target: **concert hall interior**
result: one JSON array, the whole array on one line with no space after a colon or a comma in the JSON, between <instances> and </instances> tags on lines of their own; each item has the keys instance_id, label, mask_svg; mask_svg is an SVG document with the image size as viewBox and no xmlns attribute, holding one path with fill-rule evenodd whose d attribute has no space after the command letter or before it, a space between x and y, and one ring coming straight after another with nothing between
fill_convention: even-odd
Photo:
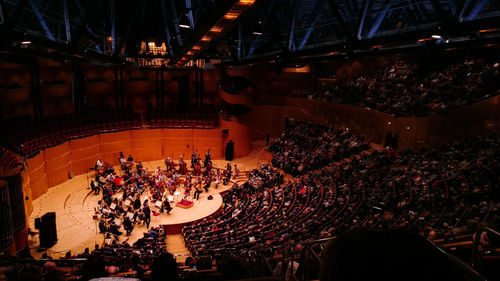
<instances>
[{"instance_id":1,"label":"concert hall interior","mask_svg":"<svg viewBox=\"0 0 500 281\"><path fill-rule=\"evenodd\" d=\"M0 9L0 281L107 280L245 280L252 281L357 280L500 280L500 4L498 0L55 0L3 0Z\"/></svg>"}]
</instances>

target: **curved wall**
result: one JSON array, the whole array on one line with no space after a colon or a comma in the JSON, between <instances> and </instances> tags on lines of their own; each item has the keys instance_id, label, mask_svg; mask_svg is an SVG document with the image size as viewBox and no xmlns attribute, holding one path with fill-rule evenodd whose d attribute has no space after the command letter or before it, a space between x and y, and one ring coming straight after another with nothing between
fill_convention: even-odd
<instances>
[{"instance_id":1,"label":"curved wall","mask_svg":"<svg viewBox=\"0 0 500 281\"><path fill-rule=\"evenodd\" d=\"M315 100L277 96L271 96L264 102L269 105L257 105L253 107L252 111L241 116L245 123L252 127L254 135L263 135L268 133L274 137L279 136L284 127L285 117L288 116L297 120L304 120L319 123L328 123L347 127L359 134L369 137L373 143L384 144L386 133L392 133L398 135L398 149L413 148L427 144L436 144L442 141L448 142L458 138L471 138L491 133L500 130L500 95L447 113L423 117L400 117L376 111L358 107Z\"/></svg>"},{"instance_id":2,"label":"curved wall","mask_svg":"<svg viewBox=\"0 0 500 281\"><path fill-rule=\"evenodd\" d=\"M222 141L224 152L228 141L231 140L234 142L234 147L233 156L236 158L245 156L249 153L253 136L251 127L238 121L233 120L229 121L224 119L220 116L219 121L220 128L223 130L227 130L227 134L223 134ZM231 118L236 118L235 116Z\"/></svg>"},{"instance_id":3,"label":"curved wall","mask_svg":"<svg viewBox=\"0 0 500 281\"><path fill-rule=\"evenodd\" d=\"M100 158L112 165L119 164L118 156L121 150L125 155L131 154L136 160L147 161L162 159L168 157L172 157L177 161L182 153L185 159L189 159L194 149L203 154L210 148L214 159L222 159L225 145L230 138L235 142L235 157L246 156L250 148L251 138L251 128L235 121L223 121L220 128L213 129L149 129L118 132L91 136L86 138L70 140L60 145L46 149L27 161L28 165L26 171L22 173L23 180L22 187L23 188L26 217L32 213L32 201L46 193L49 188L62 183L70 178L71 170L75 176L88 172L90 167L94 167L96 160ZM221 129L227 129L229 133L223 137Z\"/></svg>"}]
</instances>

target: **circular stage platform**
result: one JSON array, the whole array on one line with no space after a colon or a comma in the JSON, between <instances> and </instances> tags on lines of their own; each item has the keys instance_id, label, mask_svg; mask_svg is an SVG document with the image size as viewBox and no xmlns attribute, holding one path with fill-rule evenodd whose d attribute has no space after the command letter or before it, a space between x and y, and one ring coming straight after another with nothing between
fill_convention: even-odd
<instances>
[{"instance_id":1,"label":"circular stage platform","mask_svg":"<svg viewBox=\"0 0 500 281\"><path fill-rule=\"evenodd\" d=\"M87 246L92 250L95 244L101 245L104 240L103 234L98 233L97 221L93 219L98 201L102 199L102 195L94 195L89 188L88 183L94 172L78 176L48 190L46 194L33 201L33 211L29 219L30 228L35 231L34 220L48 212L56 212L56 223L58 242L47 251L53 257L63 256L65 252L71 250L73 254L81 253ZM158 208L150 203L152 211L160 214L156 217L152 213L150 226L164 226L168 235L179 234L185 224L201 220L215 214L222 209L223 203L221 194L232 186L231 182L228 186L220 185L216 190L212 184L208 193L203 192L198 200L193 200L193 206L189 208L183 208L175 205L182 199L183 195L179 195L171 205L173 208L170 214L160 213ZM235 163L240 167L241 175L231 181L244 182L247 174L243 173L252 169L258 165L259 161L252 161L243 157L240 161L236 160L230 163ZM136 224L134 229L130 236L120 235L120 241L128 240L130 244L143 237L143 233L147 231L146 224ZM158 165L164 167L163 160L142 163L149 171L153 171ZM217 168L225 167L227 161L215 160L213 165ZM30 248L37 248L39 243L37 235L30 242ZM212 194L212 200L207 199Z\"/></svg>"}]
</instances>

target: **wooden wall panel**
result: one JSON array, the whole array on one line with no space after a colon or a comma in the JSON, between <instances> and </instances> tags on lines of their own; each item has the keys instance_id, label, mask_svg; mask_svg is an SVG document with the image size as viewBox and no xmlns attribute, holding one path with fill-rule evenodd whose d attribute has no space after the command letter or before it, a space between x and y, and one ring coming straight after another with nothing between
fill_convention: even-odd
<instances>
[{"instance_id":1,"label":"wooden wall panel","mask_svg":"<svg viewBox=\"0 0 500 281\"><path fill-rule=\"evenodd\" d=\"M127 157L130 153L136 160L146 161L157 160L172 156L177 160L183 153L185 159L189 159L194 148L202 155L210 148L215 159L222 159L222 135L220 129L207 130L177 129L157 129L155 130L138 130L97 135L82 139L75 139L45 150L35 157L28 160L28 167L25 177L25 194L33 200L47 192L48 188L60 184L68 179L70 170L72 170L75 176L88 172L90 168L94 167L96 160L100 159L113 165L118 164L118 157L121 150ZM32 212L32 207L27 207L28 212ZM31 201L26 204L31 205Z\"/></svg>"},{"instance_id":2,"label":"wooden wall panel","mask_svg":"<svg viewBox=\"0 0 500 281\"><path fill-rule=\"evenodd\" d=\"M147 161L155 160L163 158L162 151L162 129L157 129L155 130L139 130L131 131L131 140L132 154L136 160Z\"/></svg>"},{"instance_id":3,"label":"wooden wall panel","mask_svg":"<svg viewBox=\"0 0 500 281\"><path fill-rule=\"evenodd\" d=\"M46 175L45 164L45 152L41 151L38 155L28 160L28 166L27 170L28 172L31 191L31 196L33 200L37 198L47 192L48 188L48 184Z\"/></svg>"},{"instance_id":4,"label":"wooden wall panel","mask_svg":"<svg viewBox=\"0 0 500 281\"><path fill-rule=\"evenodd\" d=\"M29 173L28 171L22 171L21 174L23 180L22 185L23 194L25 198L24 202L25 210L25 214L26 218L29 218L33 210L33 206L32 201L33 200L32 196Z\"/></svg>"},{"instance_id":5,"label":"wooden wall panel","mask_svg":"<svg viewBox=\"0 0 500 281\"><path fill-rule=\"evenodd\" d=\"M223 118L219 118L219 122L221 130L228 129L228 134L222 140L222 150L225 151L226 144L231 139L234 143L234 151L233 155L235 158L239 157L243 157L248 155L251 146L252 138L252 130L249 126L239 122L235 120L229 121L224 120Z\"/></svg>"},{"instance_id":6,"label":"wooden wall panel","mask_svg":"<svg viewBox=\"0 0 500 281\"><path fill-rule=\"evenodd\" d=\"M126 157L130 154L132 154L131 143L130 131L123 131L125 132L120 132L104 134L100 134L100 142L101 146L100 148L102 161L115 165L119 164L119 160L118 157L120 152L123 152Z\"/></svg>"},{"instance_id":7,"label":"wooden wall panel","mask_svg":"<svg viewBox=\"0 0 500 281\"><path fill-rule=\"evenodd\" d=\"M89 171L89 168L93 168L96 162L101 156L100 135L96 135L89 137L80 139L70 140L71 150L71 156L72 168L74 175L82 174Z\"/></svg>"},{"instance_id":8,"label":"wooden wall panel","mask_svg":"<svg viewBox=\"0 0 500 281\"><path fill-rule=\"evenodd\" d=\"M64 182L69 179L69 172L71 168L71 164L68 164L47 172L47 180L49 188L60 184Z\"/></svg>"},{"instance_id":9,"label":"wooden wall panel","mask_svg":"<svg viewBox=\"0 0 500 281\"><path fill-rule=\"evenodd\" d=\"M62 144L45 150L45 162L47 177L48 184L49 188L64 182L69 178L69 173L71 169L71 150L70 142L66 142Z\"/></svg>"}]
</instances>

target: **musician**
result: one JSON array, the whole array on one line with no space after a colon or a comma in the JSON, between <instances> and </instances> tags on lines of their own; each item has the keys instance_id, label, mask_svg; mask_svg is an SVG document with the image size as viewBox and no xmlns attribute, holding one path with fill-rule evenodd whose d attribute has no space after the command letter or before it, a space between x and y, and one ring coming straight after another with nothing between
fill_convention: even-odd
<instances>
[{"instance_id":1,"label":"musician","mask_svg":"<svg viewBox=\"0 0 500 281\"><path fill-rule=\"evenodd\" d=\"M144 221L146 224L148 230L151 220L151 210L148 203L148 200L146 200L142 209L142 210L144 214Z\"/></svg>"},{"instance_id":2,"label":"musician","mask_svg":"<svg viewBox=\"0 0 500 281\"><path fill-rule=\"evenodd\" d=\"M119 161L122 168L125 166L127 161L123 154L123 152L120 152Z\"/></svg>"},{"instance_id":3,"label":"musician","mask_svg":"<svg viewBox=\"0 0 500 281\"><path fill-rule=\"evenodd\" d=\"M98 185L96 184L94 180L91 180L91 185L90 183L91 189L94 193L95 195L99 195L99 191L100 189Z\"/></svg>"},{"instance_id":4,"label":"musician","mask_svg":"<svg viewBox=\"0 0 500 281\"><path fill-rule=\"evenodd\" d=\"M206 153L205 155L204 166L205 167L210 163L211 163L212 156L211 155L210 148L209 148Z\"/></svg>"},{"instance_id":5,"label":"musician","mask_svg":"<svg viewBox=\"0 0 500 281\"><path fill-rule=\"evenodd\" d=\"M141 175L142 174L143 166L141 161L138 161L137 166L136 164L136 168L138 175Z\"/></svg>"},{"instance_id":6,"label":"musician","mask_svg":"<svg viewBox=\"0 0 500 281\"><path fill-rule=\"evenodd\" d=\"M194 168L196 163L198 162L198 158L197 151L196 149L195 151L193 151L191 158L191 168Z\"/></svg>"},{"instance_id":7,"label":"musician","mask_svg":"<svg viewBox=\"0 0 500 281\"><path fill-rule=\"evenodd\" d=\"M185 161L184 162L183 153L180 157L179 162L179 173L183 175L185 175L187 172L187 165Z\"/></svg>"},{"instance_id":8,"label":"musician","mask_svg":"<svg viewBox=\"0 0 500 281\"><path fill-rule=\"evenodd\" d=\"M133 228L132 222L129 217L125 217L124 221L123 222L123 226L126 232L126 235L129 236L130 236L131 233L134 227Z\"/></svg>"},{"instance_id":9,"label":"musician","mask_svg":"<svg viewBox=\"0 0 500 281\"><path fill-rule=\"evenodd\" d=\"M236 164L234 164L234 170L233 177L237 177L239 172L239 170Z\"/></svg>"},{"instance_id":10,"label":"musician","mask_svg":"<svg viewBox=\"0 0 500 281\"><path fill-rule=\"evenodd\" d=\"M199 183L195 184L195 190L194 195L193 197L197 200L199 200L199 194L203 193L202 192L201 184L198 178L198 182Z\"/></svg>"},{"instance_id":11,"label":"musician","mask_svg":"<svg viewBox=\"0 0 500 281\"><path fill-rule=\"evenodd\" d=\"M206 180L206 181L203 187L208 194L208 190L211 184L211 177L208 177Z\"/></svg>"},{"instance_id":12,"label":"musician","mask_svg":"<svg viewBox=\"0 0 500 281\"><path fill-rule=\"evenodd\" d=\"M160 212L163 212L165 209L167 213L167 215L170 215L170 213L172 209L172 207L171 207L169 202L168 199L164 201L163 200L162 206L160 210Z\"/></svg>"},{"instance_id":13,"label":"musician","mask_svg":"<svg viewBox=\"0 0 500 281\"><path fill-rule=\"evenodd\" d=\"M103 168L103 163L100 158L96 161L95 169L96 167L96 169L99 168Z\"/></svg>"},{"instance_id":14,"label":"musician","mask_svg":"<svg viewBox=\"0 0 500 281\"><path fill-rule=\"evenodd\" d=\"M215 188L217 189L219 184L220 184L222 177L222 175L220 169L217 169L217 171L215 175L215 182L214 180Z\"/></svg>"},{"instance_id":15,"label":"musician","mask_svg":"<svg viewBox=\"0 0 500 281\"><path fill-rule=\"evenodd\" d=\"M165 160L166 170L169 171L170 171L171 167L172 169L173 167L172 159L169 157L168 156Z\"/></svg>"}]
</instances>

